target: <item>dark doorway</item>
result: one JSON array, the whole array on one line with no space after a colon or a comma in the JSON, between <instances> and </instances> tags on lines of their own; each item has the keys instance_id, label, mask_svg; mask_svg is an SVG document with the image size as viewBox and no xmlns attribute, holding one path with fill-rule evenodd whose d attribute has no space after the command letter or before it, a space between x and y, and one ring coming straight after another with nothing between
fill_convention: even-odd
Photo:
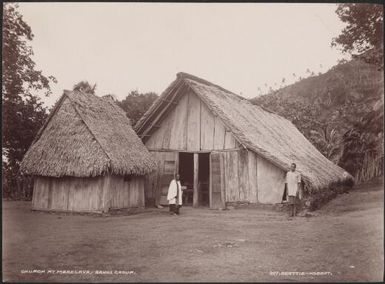
<instances>
[{"instance_id":1,"label":"dark doorway","mask_svg":"<svg viewBox=\"0 0 385 284\"><path fill-rule=\"evenodd\" d=\"M199 153L198 156L199 163L198 185L199 201L199 205L204 206L209 206L209 170L210 170L209 166L210 154L208 153Z\"/></svg>"},{"instance_id":2,"label":"dark doorway","mask_svg":"<svg viewBox=\"0 0 385 284\"><path fill-rule=\"evenodd\" d=\"M181 183L184 188L183 197L183 205L193 205L194 179L194 153L185 153L179 152L179 172ZM209 206L209 169L210 153L199 153L198 156L198 202L200 206Z\"/></svg>"},{"instance_id":3,"label":"dark doorway","mask_svg":"<svg viewBox=\"0 0 385 284\"><path fill-rule=\"evenodd\" d=\"M193 162L193 153L179 153L179 172L181 184L184 187L186 187L183 192L183 204L186 205L192 205L193 199Z\"/></svg>"}]
</instances>

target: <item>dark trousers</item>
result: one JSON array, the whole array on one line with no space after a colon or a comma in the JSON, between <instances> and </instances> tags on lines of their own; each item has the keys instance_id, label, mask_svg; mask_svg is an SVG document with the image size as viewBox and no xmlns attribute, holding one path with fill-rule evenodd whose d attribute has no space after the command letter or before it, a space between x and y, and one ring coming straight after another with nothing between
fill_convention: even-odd
<instances>
[{"instance_id":1,"label":"dark trousers","mask_svg":"<svg viewBox=\"0 0 385 284\"><path fill-rule=\"evenodd\" d=\"M170 204L169 207L170 212L174 213L178 215L179 215L179 211L180 205L172 204Z\"/></svg>"},{"instance_id":2,"label":"dark trousers","mask_svg":"<svg viewBox=\"0 0 385 284\"><path fill-rule=\"evenodd\" d=\"M295 216L297 212L297 205L298 201L296 196L289 196L289 202L291 209L291 216Z\"/></svg>"}]
</instances>

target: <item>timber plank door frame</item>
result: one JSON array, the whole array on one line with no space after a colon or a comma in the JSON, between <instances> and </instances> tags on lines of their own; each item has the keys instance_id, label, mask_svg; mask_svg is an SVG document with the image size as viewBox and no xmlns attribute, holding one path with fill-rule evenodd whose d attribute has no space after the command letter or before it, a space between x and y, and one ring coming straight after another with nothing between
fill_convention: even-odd
<instances>
[{"instance_id":1,"label":"timber plank door frame","mask_svg":"<svg viewBox=\"0 0 385 284\"><path fill-rule=\"evenodd\" d=\"M198 188L199 178L199 158L198 153L194 153L193 156L193 207L195 208L199 206L199 192Z\"/></svg>"},{"instance_id":2,"label":"timber plank door frame","mask_svg":"<svg viewBox=\"0 0 385 284\"><path fill-rule=\"evenodd\" d=\"M210 196L209 192L210 182L209 184L210 176L210 152L206 151L178 151L177 168L177 173L181 175L182 185L186 186L188 183L192 189L192 207L195 208L202 206L209 206L209 200ZM184 193L185 194L191 194L190 190Z\"/></svg>"},{"instance_id":3,"label":"timber plank door frame","mask_svg":"<svg viewBox=\"0 0 385 284\"><path fill-rule=\"evenodd\" d=\"M171 181L175 176L178 170L179 158L179 152L169 151L171 152L162 152L163 158L162 156L161 172L159 176L158 188L159 204L162 205L168 205L167 196L168 188Z\"/></svg>"},{"instance_id":4,"label":"timber plank door frame","mask_svg":"<svg viewBox=\"0 0 385 284\"><path fill-rule=\"evenodd\" d=\"M209 199L210 209L226 209L225 196L224 169L223 156L221 152L210 152L210 159L209 182Z\"/></svg>"},{"instance_id":5,"label":"timber plank door frame","mask_svg":"<svg viewBox=\"0 0 385 284\"><path fill-rule=\"evenodd\" d=\"M192 186L193 192L192 199L193 197L192 203L192 207L197 208L199 205L199 198L200 194L199 189L199 157L200 153L189 151L179 151L178 154L176 172L181 175L182 181L186 182L187 181L182 179L185 178L190 182L192 182ZM191 161L185 158L191 157ZM181 158L181 155L184 155L184 158ZM186 175L190 177L191 178L186 178ZM182 186L187 184L182 183ZM186 191L184 194L188 194Z\"/></svg>"}]
</instances>

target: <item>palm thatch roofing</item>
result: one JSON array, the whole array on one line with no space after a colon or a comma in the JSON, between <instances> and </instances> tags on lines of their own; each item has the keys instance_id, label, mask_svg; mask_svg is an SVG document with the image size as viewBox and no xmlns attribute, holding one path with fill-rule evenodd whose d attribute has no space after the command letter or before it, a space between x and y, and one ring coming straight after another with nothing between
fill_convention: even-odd
<instances>
[{"instance_id":1,"label":"palm thatch roofing","mask_svg":"<svg viewBox=\"0 0 385 284\"><path fill-rule=\"evenodd\" d=\"M153 126L151 122L166 107L172 107L183 94L182 90L188 89L196 94L216 116L220 118L228 129L232 132L235 138L243 147L252 151L283 170L288 171L292 162L297 163L297 170L302 174L306 187L310 190L316 190L327 187L333 184L342 184L349 181L353 181L353 177L340 167L329 160L318 151L290 121L278 115L251 103L246 99L210 82L186 73L178 73L176 79L152 105L135 126L138 135L143 138L149 135Z\"/></svg>"},{"instance_id":2,"label":"palm thatch roofing","mask_svg":"<svg viewBox=\"0 0 385 284\"><path fill-rule=\"evenodd\" d=\"M31 146L25 155L21 165L21 170L23 174L56 177L66 176L85 177L104 175L109 173L119 175L144 175L155 169L155 163L147 149L132 128L131 124L124 111L109 97L101 97L80 91L65 91L55 106L43 127L39 131Z\"/></svg>"}]
</instances>

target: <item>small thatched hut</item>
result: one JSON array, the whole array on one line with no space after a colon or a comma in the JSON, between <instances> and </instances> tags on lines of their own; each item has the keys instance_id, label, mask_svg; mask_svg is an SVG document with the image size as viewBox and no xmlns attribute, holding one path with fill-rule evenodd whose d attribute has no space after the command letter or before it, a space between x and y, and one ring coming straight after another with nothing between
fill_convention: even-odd
<instances>
[{"instance_id":1,"label":"small thatched hut","mask_svg":"<svg viewBox=\"0 0 385 284\"><path fill-rule=\"evenodd\" d=\"M100 97L79 91L65 91L55 106L45 124L40 130L30 148L25 155L21 165L22 173L34 176L33 209L41 210L72 211L105 212L112 208L119 208L140 207L144 206L144 187L145 175L154 169L155 164L148 151L132 128L129 120L122 109L109 97Z\"/></svg>"},{"instance_id":2,"label":"small thatched hut","mask_svg":"<svg viewBox=\"0 0 385 284\"><path fill-rule=\"evenodd\" d=\"M302 174L306 193L310 194L324 190L332 185L352 181L352 176L323 156L298 130L291 122L284 118L252 104L247 100L219 86L194 76L184 73L179 73L176 79L153 104L135 126L137 132L158 163L158 170L150 175L146 196L161 204L166 203L167 185L174 172L180 172L182 184L187 187L186 194L191 193L192 198L187 198L186 203L191 202L195 205L207 205L213 208L224 207L227 202L274 203L281 202L284 189L285 172L289 169L292 162L296 162L298 171Z\"/></svg>"}]
</instances>

